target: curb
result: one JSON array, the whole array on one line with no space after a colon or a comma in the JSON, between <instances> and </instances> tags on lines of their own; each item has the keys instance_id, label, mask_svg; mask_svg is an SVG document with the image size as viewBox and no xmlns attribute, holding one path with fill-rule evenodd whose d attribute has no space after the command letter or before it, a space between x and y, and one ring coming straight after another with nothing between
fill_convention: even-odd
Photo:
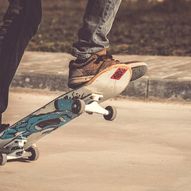
<instances>
[{"instance_id":1,"label":"curb","mask_svg":"<svg viewBox=\"0 0 191 191\"><path fill-rule=\"evenodd\" d=\"M122 96L148 100L158 99L178 101L191 101L191 57L171 56L159 56L137 55L114 55L114 58L119 60L123 62L139 60L148 63L148 75L140 79L130 83L126 90L122 94ZM22 62L12 83L12 87L17 87L39 89L47 89L53 91L61 91L66 92L70 90L67 86L68 74L68 67L70 60L75 59L70 54L66 53L35 52L25 52Z\"/></svg>"},{"instance_id":2,"label":"curb","mask_svg":"<svg viewBox=\"0 0 191 191\"><path fill-rule=\"evenodd\" d=\"M180 80L158 79L150 78L147 76L144 77L129 84L129 85L121 95L123 96L132 97L143 99L163 99L181 101L191 101L191 81L187 80ZM24 73L19 73L15 78L12 83L12 87L30 88L35 89L47 89L51 91L61 91L66 92L70 90L67 86L68 75L50 75L46 74Z\"/></svg>"}]
</instances>

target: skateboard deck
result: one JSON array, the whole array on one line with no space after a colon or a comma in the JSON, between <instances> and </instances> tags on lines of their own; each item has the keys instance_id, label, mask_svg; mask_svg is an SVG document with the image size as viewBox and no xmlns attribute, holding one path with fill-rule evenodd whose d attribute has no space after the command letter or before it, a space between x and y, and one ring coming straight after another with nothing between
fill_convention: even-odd
<instances>
[{"instance_id":1,"label":"skateboard deck","mask_svg":"<svg viewBox=\"0 0 191 191\"><path fill-rule=\"evenodd\" d=\"M16 123L0 133L0 165L4 165L7 161L7 160L27 157L27 159L32 160L36 160L38 157L38 150L34 144L40 139L46 135L50 133L63 126L72 120L76 118L85 112L90 113L88 114L97 113L103 115L106 120L114 120L116 113L114 108L110 106L104 108L99 104L102 102L118 95L126 88L130 81L132 73L132 70L126 65L120 64L108 68L97 75L90 81L80 88L68 92L62 95Z\"/></svg>"}]
</instances>

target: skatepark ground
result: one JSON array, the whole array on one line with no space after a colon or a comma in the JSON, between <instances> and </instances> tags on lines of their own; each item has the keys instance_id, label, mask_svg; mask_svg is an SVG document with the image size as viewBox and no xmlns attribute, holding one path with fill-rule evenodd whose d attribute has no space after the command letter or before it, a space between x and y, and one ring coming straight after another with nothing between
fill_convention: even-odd
<instances>
[{"instance_id":1,"label":"skatepark ground","mask_svg":"<svg viewBox=\"0 0 191 191\"><path fill-rule=\"evenodd\" d=\"M191 189L191 130L190 126L191 122L191 104L178 103L154 102L132 101L125 99L116 99L108 101L105 105L110 104L116 106L118 110L118 118L113 122L106 121L100 116L96 115L92 116L85 114L62 128L42 139L38 143L40 154L39 160L35 162L17 161L9 162L4 166L0 168L0 191L40 191L44 190L49 191L55 190L60 191L120 191L159 191L163 190L168 191L187 191ZM10 96L10 106L5 116L5 120L12 123L41 106L60 94L59 92L52 92L39 90L13 89Z\"/></svg>"},{"instance_id":2,"label":"skatepark ground","mask_svg":"<svg viewBox=\"0 0 191 191\"><path fill-rule=\"evenodd\" d=\"M114 57L122 61L132 61L139 60L148 63L148 74L141 79L131 83L123 93L123 99L119 98L111 100L106 103L116 106L118 110L118 118L113 122L104 121L101 116L94 116L84 115L39 141L40 158L37 162L17 161L8 162L6 166L0 167L0 191L55 191L168 191L191 191L191 185L191 143L191 80L190 19L190 1L186 1L180 6L167 6L141 7L146 1L136 1L143 2L139 9L134 10L125 3L129 0L123 2L110 35L112 53L116 54L123 53ZM61 93L48 91L68 91L67 83L68 75L68 63L73 57L69 54L62 52L70 52L71 45L77 38L77 31L80 27L86 0L81 0L77 3L69 0L44 0L43 6L44 16L39 32L32 40L28 47L28 51L50 51L48 52L26 52L11 87L36 88L42 90L11 89L9 108L5 116L5 121L13 123L48 102ZM0 18L5 10L8 1L0 0ZM144 101L134 101L138 98ZM133 97L133 101L128 98Z\"/></svg>"}]
</instances>

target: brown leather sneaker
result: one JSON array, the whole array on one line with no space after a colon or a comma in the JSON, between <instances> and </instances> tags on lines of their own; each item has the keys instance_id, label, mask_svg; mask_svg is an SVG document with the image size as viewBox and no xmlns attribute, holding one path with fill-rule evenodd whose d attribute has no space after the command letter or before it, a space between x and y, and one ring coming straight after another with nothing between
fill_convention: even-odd
<instances>
[{"instance_id":1,"label":"brown leather sneaker","mask_svg":"<svg viewBox=\"0 0 191 191\"><path fill-rule=\"evenodd\" d=\"M74 89L79 87L83 85L89 81L96 75L105 69L117 64L129 64L132 70L132 76L131 80L135 80L141 77L145 74L147 70L147 66L145 63L141 62L135 62L121 63L120 61L116 60L110 55L108 55L106 49L103 49L103 50L94 54L84 62L79 62L78 60L72 61L70 62L69 69L69 76L68 85L69 87Z\"/></svg>"}]
</instances>

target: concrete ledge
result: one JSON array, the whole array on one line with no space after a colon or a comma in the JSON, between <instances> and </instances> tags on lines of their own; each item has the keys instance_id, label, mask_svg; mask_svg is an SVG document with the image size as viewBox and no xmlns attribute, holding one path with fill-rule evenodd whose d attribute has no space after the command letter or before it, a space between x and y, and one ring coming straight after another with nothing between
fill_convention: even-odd
<instances>
[{"instance_id":1,"label":"concrete ledge","mask_svg":"<svg viewBox=\"0 0 191 191\"><path fill-rule=\"evenodd\" d=\"M125 96L140 98L144 98L144 99L148 97L148 79L149 81L148 77L143 77L145 78L142 78L136 81L130 82L129 86L128 86L124 92L122 92L122 95Z\"/></svg>"},{"instance_id":2,"label":"concrete ledge","mask_svg":"<svg viewBox=\"0 0 191 191\"><path fill-rule=\"evenodd\" d=\"M136 81L130 83L126 90L121 94L124 96L140 98L149 99L157 98L163 99L191 101L191 57L175 57L141 56L118 55L114 57L123 61L141 60L148 63L149 69L148 75ZM58 90L59 91L67 91L70 89L67 87L68 73L68 65L69 61L73 58L71 55L64 53L54 53L32 52L27 52L25 55L20 68L12 84L13 87L31 88L40 89L48 89L52 91Z\"/></svg>"},{"instance_id":3,"label":"concrete ledge","mask_svg":"<svg viewBox=\"0 0 191 191\"><path fill-rule=\"evenodd\" d=\"M149 79L148 90L148 98L153 98L153 97L157 98L166 99L171 99L176 100L174 99L180 100L191 101L191 81L177 80L176 81L172 80L165 80L155 79L151 79L150 81Z\"/></svg>"},{"instance_id":4,"label":"concrete ledge","mask_svg":"<svg viewBox=\"0 0 191 191\"><path fill-rule=\"evenodd\" d=\"M189 81L182 81L164 80L150 79L147 77L138 80L130 83L126 90L122 93L122 96L134 97L139 98L148 99L152 99L156 98L165 99L180 100L191 101L191 82ZM54 76L50 76L45 74L36 75L38 74L23 74L21 75L17 75L12 84L13 87L31 88L34 89L48 89L52 91L63 91L65 92L70 90L67 86L67 82L68 76L58 75Z\"/></svg>"},{"instance_id":5,"label":"concrete ledge","mask_svg":"<svg viewBox=\"0 0 191 191\"><path fill-rule=\"evenodd\" d=\"M51 76L46 74L22 74L16 76L12 83L12 87L30 88L35 89L48 89L51 91L68 91L69 89L67 85L67 77L62 75Z\"/></svg>"}]
</instances>

